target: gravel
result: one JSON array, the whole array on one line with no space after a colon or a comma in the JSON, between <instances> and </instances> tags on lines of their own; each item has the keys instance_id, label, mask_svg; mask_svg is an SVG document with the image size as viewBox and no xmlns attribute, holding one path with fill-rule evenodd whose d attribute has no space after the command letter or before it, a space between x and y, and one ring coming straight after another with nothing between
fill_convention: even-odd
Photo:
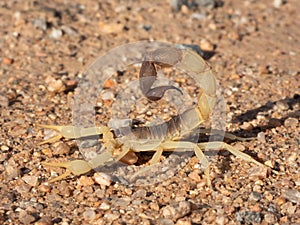
<instances>
[{"instance_id":1,"label":"gravel","mask_svg":"<svg viewBox=\"0 0 300 225\"><path fill-rule=\"evenodd\" d=\"M299 0L280 1L276 0L244 1L198 1L172 1L172 7L169 1L112 1L108 2L56 0L49 1L2 1L0 9L1 20L0 31L0 224L66 225L71 224L175 224L300 224L300 179L299 175L300 115L300 74L299 65L300 57L299 40L300 14L296 11L300 6ZM237 158L226 151L205 150L210 163L210 173L213 189L207 189L205 177L196 157L191 155L167 154L162 157L164 163L143 172L139 178L140 185L131 185L130 174L140 171L145 165L126 166L114 168L119 180L105 171L91 172L82 176L72 176L54 183L49 183L50 179L64 173L64 169L44 166L41 162L64 161L88 157L88 152L79 152L83 147L101 151L98 141L88 139L78 148L77 141L63 139L53 144L37 145L46 138L51 137L54 133L38 128L35 124L48 124L63 125L72 124L74 97L90 63L115 47L140 40L153 40L166 41L189 46L199 46L209 53L209 62L214 70L226 103L226 130L242 137L257 137L257 139L228 143L275 170L277 174ZM135 119L133 126L138 126L166 119L177 113L175 106L167 102L175 98L183 108L192 103L198 90L191 79L169 67L159 72L159 76L164 75L186 92L184 101L170 94L160 102L149 102L144 99L139 100L139 92L130 86L137 77L140 65L136 64L114 74L104 85L103 95L96 96L95 117L87 119L93 124L107 124L112 117L119 123L128 124L128 119ZM152 157L149 153L140 153L137 158L143 162ZM115 103L125 96L132 97L126 102L122 102L121 108ZM81 107L83 114L88 104Z\"/></svg>"}]
</instances>

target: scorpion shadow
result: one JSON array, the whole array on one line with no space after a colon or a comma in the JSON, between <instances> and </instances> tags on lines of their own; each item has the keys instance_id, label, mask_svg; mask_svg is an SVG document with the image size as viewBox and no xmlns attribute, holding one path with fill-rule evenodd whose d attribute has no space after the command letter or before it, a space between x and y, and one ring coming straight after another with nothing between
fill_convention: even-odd
<instances>
[{"instance_id":1,"label":"scorpion shadow","mask_svg":"<svg viewBox=\"0 0 300 225\"><path fill-rule=\"evenodd\" d=\"M286 103L289 109L293 109L296 104L300 104L300 94L296 94L291 98L287 97L276 101L268 102L264 105L260 107L254 109L248 110L248 111L233 118L231 122L241 124L244 122L248 122L256 119L257 115L261 113L265 115L264 113L266 113L274 107L278 102ZM258 133L274 128L284 125L285 120L289 118L293 118L300 119L300 110L295 110L295 111L288 113L280 119L270 118L266 124L261 126L257 126L245 131L244 130L240 130L236 132L233 132L233 134L239 137L244 136L245 134L249 137L253 137L253 138L257 137ZM219 169L223 172L230 169L231 160L222 160L219 165ZM244 152L254 158L255 160L260 161L260 160L253 152L245 150ZM225 152L220 152L221 155L228 157L229 153ZM225 138L225 142L234 142L234 140L226 140ZM278 168L274 168L275 170Z\"/></svg>"},{"instance_id":2,"label":"scorpion shadow","mask_svg":"<svg viewBox=\"0 0 300 225\"><path fill-rule=\"evenodd\" d=\"M299 94L295 94L292 98L287 97L283 99L276 101L271 102L271 101L268 102L264 105L255 109L249 110L248 111L233 118L232 122L235 123L239 123L248 122L256 118L259 113L262 113L267 112L273 108L276 104L280 102L285 103L288 105L288 109L292 109L295 105L300 103L300 96ZM288 118L294 118L299 119L300 117L300 110L296 110L296 111L289 113L280 119L270 118L267 124L263 126L258 126L248 130L257 135L258 132L263 132L267 130L267 129L271 129L283 125L285 120Z\"/></svg>"}]
</instances>

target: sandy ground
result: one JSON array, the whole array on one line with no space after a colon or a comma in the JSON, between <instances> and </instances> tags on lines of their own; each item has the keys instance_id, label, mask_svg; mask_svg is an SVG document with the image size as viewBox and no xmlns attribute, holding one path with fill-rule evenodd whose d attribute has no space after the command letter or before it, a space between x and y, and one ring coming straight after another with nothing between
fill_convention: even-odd
<instances>
[{"instance_id":1,"label":"sandy ground","mask_svg":"<svg viewBox=\"0 0 300 225\"><path fill-rule=\"evenodd\" d=\"M110 1L104 2L76 0L72 1L17 1L5 0L0 2L0 108L1 112L0 123L0 224L7 224L171 224L300 224L299 126L300 108L300 15L298 11L300 4L298 0L277 1L263 0L258 1L248 0L243 1L227 0L218 7L193 7L181 6L178 11L174 10L167 1ZM154 185L130 187L117 182L111 182L107 177L91 173L80 177L73 177L53 183L46 182L51 178L63 173L63 169L46 167L40 162L51 161L60 161L82 157L74 141L63 140L53 144L37 146L48 134L34 125L38 123L67 125L72 123L72 106L77 83L83 77L88 65L114 47L141 40L154 40L174 43L199 45L203 50L213 51L214 55L209 60L223 89L227 104L226 129L242 136L258 136L257 140L229 143L278 171L276 175L222 151L214 155L207 153L210 161L213 190L206 187L203 172L195 156L191 157L183 168L171 178ZM98 107L98 116L108 116L103 107ZM111 102L107 100L104 105L109 109Z\"/></svg>"}]
</instances>

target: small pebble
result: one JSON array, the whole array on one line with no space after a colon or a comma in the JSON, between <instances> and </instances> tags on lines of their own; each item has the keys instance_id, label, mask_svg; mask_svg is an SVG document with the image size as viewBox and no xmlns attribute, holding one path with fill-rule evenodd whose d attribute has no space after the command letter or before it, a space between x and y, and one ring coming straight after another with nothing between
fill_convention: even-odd
<instances>
[{"instance_id":1,"label":"small pebble","mask_svg":"<svg viewBox=\"0 0 300 225\"><path fill-rule=\"evenodd\" d=\"M0 153L0 163L2 163L7 159L8 155L9 154L4 153ZM4 168L4 167L2 164L3 168ZM1 166L1 168L2 168L2 167Z\"/></svg>"},{"instance_id":2,"label":"small pebble","mask_svg":"<svg viewBox=\"0 0 300 225\"><path fill-rule=\"evenodd\" d=\"M131 188L125 188L125 191L126 195L132 195L132 191L133 192Z\"/></svg>"},{"instance_id":3,"label":"small pebble","mask_svg":"<svg viewBox=\"0 0 300 225\"><path fill-rule=\"evenodd\" d=\"M117 205L121 207L125 207L129 205L132 199L129 197L126 197L122 198L118 198L114 200L113 199L114 205ZM138 205L141 207L142 205L143 204Z\"/></svg>"},{"instance_id":4,"label":"small pebble","mask_svg":"<svg viewBox=\"0 0 300 225\"><path fill-rule=\"evenodd\" d=\"M214 48L213 44L208 41L209 40L203 39L200 41L200 48L205 51L213 51L214 49Z\"/></svg>"},{"instance_id":5,"label":"small pebble","mask_svg":"<svg viewBox=\"0 0 300 225\"><path fill-rule=\"evenodd\" d=\"M174 218L176 214L176 209L172 206L167 206L162 209L162 213L165 218Z\"/></svg>"},{"instance_id":6,"label":"small pebble","mask_svg":"<svg viewBox=\"0 0 300 225\"><path fill-rule=\"evenodd\" d=\"M297 127L299 122L298 119L294 118L287 118L284 122L284 126L287 127L296 128Z\"/></svg>"},{"instance_id":7,"label":"small pebble","mask_svg":"<svg viewBox=\"0 0 300 225\"><path fill-rule=\"evenodd\" d=\"M13 59L8 57L3 57L3 59L2 59L4 63L9 65L13 63Z\"/></svg>"},{"instance_id":8,"label":"small pebble","mask_svg":"<svg viewBox=\"0 0 300 225\"><path fill-rule=\"evenodd\" d=\"M189 202L187 201L181 201L181 202L166 206L163 208L162 209L162 215L166 218L167 218L171 219L176 220L183 217L188 214L189 214L191 210L191 206Z\"/></svg>"},{"instance_id":9,"label":"small pebble","mask_svg":"<svg viewBox=\"0 0 300 225\"><path fill-rule=\"evenodd\" d=\"M143 198L141 199L145 198L147 193L146 190L142 189L137 190L132 196L135 200L135 198Z\"/></svg>"},{"instance_id":10,"label":"small pebble","mask_svg":"<svg viewBox=\"0 0 300 225\"><path fill-rule=\"evenodd\" d=\"M217 217L215 222L217 223L215 224L221 225L225 225L228 221L228 219L224 216L222 215Z\"/></svg>"},{"instance_id":11,"label":"small pebble","mask_svg":"<svg viewBox=\"0 0 300 225\"><path fill-rule=\"evenodd\" d=\"M56 143L52 146L54 146L53 154L55 155L59 155L68 154L70 153L70 146L67 144L63 142L60 142Z\"/></svg>"},{"instance_id":12,"label":"small pebble","mask_svg":"<svg viewBox=\"0 0 300 225\"><path fill-rule=\"evenodd\" d=\"M108 203L104 202L102 203L101 204L99 207L101 210L109 210L111 207Z\"/></svg>"},{"instance_id":13,"label":"small pebble","mask_svg":"<svg viewBox=\"0 0 300 225\"><path fill-rule=\"evenodd\" d=\"M127 8L125 5L117 5L114 9L115 12L120 13L124 12L128 9Z\"/></svg>"},{"instance_id":14,"label":"small pebble","mask_svg":"<svg viewBox=\"0 0 300 225\"><path fill-rule=\"evenodd\" d=\"M94 219L96 215L95 211L91 209L87 209L83 214L83 216L85 220L89 220L89 221Z\"/></svg>"},{"instance_id":15,"label":"small pebble","mask_svg":"<svg viewBox=\"0 0 300 225\"><path fill-rule=\"evenodd\" d=\"M270 160L268 160L264 162L265 165L271 168L274 168L274 163Z\"/></svg>"},{"instance_id":16,"label":"small pebble","mask_svg":"<svg viewBox=\"0 0 300 225\"><path fill-rule=\"evenodd\" d=\"M115 80L113 79L108 79L104 82L103 87L104 88L114 88L116 85L117 84Z\"/></svg>"},{"instance_id":17,"label":"small pebble","mask_svg":"<svg viewBox=\"0 0 300 225\"><path fill-rule=\"evenodd\" d=\"M174 222L170 219L162 218L160 218L156 221L158 225L174 225Z\"/></svg>"},{"instance_id":18,"label":"small pebble","mask_svg":"<svg viewBox=\"0 0 300 225\"><path fill-rule=\"evenodd\" d=\"M121 216L119 215L114 214L108 213L103 216L106 218L108 219L106 220L113 221L119 218Z\"/></svg>"},{"instance_id":19,"label":"small pebble","mask_svg":"<svg viewBox=\"0 0 300 225\"><path fill-rule=\"evenodd\" d=\"M188 176L188 177L197 182L201 181L201 179L199 175L199 172L197 171L192 171Z\"/></svg>"},{"instance_id":20,"label":"small pebble","mask_svg":"<svg viewBox=\"0 0 300 225\"><path fill-rule=\"evenodd\" d=\"M111 91L107 91L103 92L101 96L102 100L113 100L114 98L114 93Z\"/></svg>"},{"instance_id":21,"label":"small pebble","mask_svg":"<svg viewBox=\"0 0 300 225\"><path fill-rule=\"evenodd\" d=\"M32 187L30 185L26 184L23 184L19 185L15 188L18 193L22 195L29 193L29 192Z\"/></svg>"},{"instance_id":22,"label":"small pebble","mask_svg":"<svg viewBox=\"0 0 300 225\"><path fill-rule=\"evenodd\" d=\"M57 92L61 92L65 90L65 88L64 84L61 80L57 80L50 76L48 76L45 81L46 82L48 91L56 93Z\"/></svg>"},{"instance_id":23,"label":"small pebble","mask_svg":"<svg viewBox=\"0 0 300 225\"><path fill-rule=\"evenodd\" d=\"M85 176L81 176L78 180L78 185L83 186L90 186L94 184L94 180L90 177Z\"/></svg>"},{"instance_id":24,"label":"small pebble","mask_svg":"<svg viewBox=\"0 0 300 225\"><path fill-rule=\"evenodd\" d=\"M9 99L5 96L0 94L0 107L5 107L5 108L9 106Z\"/></svg>"},{"instance_id":25,"label":"small pebble","mask_svg":"<svg viewBox=\"0 0 300 225\"><path fill-rule=\"evenodd\" d=\"M98 172L99 173L95 173L93 177L96 183L101 184L99 185L109 186L111 185L112 181L111 177L108 175L107 174Z\"/></svg>"},{"instance_id":26,"label":"small pebble","mask_svg":"<svg viewBox=\"0 0 300 225\"><path fill-rule=\"evenodd\" d=\"M75 28L64 25L62 27L61 25L61 29L63 30L63 32L70 36L78 36L78 32Z\"/></svg>"},{"instance_id":27,"label":"small pebble","mask_svg":"<svg viewBox=\"0 0 300 225\"><path fill-rule=\"evenodd\" d=\"M273 2L273 6L276 8L280 8L285 2L285 0L274 0Z\"/></svg>"},{"instance_id":28,"label":"small pebble","mask_svg":"<svg viewBox=\"0 0 300 225\"><path fill-rule=\"evenodd\" d=\"M151 25L145 24L141 27L146 31L150 31L152 27Z\"/></svg>"},{"instance_id":29,"label":"small pebble","mask_svg":"<svg viewBox=\"0 0 300 225\"><path fill-rule=\"evenodd\" d=\"M176 225L192 225L191 219L181 218L183 219L179 219L176 223Z\"/></svg>"},{"instance_id":30,"label":"small pebble","mask_svg":"<svg viewBox=\"0 0 300 225\"><path fill-rule=\"evenodd\" d=\"M9 147L5 145L1 145L0 149L2 150L0 151L8 151L9 149Z\"/></svg>"},{"instance_id":31,"label":"small pebble","mask_svg":"<svg viewBox=\"0 0 300 225\"><path fill-rule=\"evenodd\" d=\"M52 220L51 222L51 218L47 217L43 217L38 221L33 224L36 225L53 225ZM62 223L61 225L63 225Z\"/></svg>"},{"instance_id":32,"label":"small pebble","mask_svg":"<svg viewBox=\"0 0 300 225\"><path fill-rule=\"evenodd\" d=\"M46 193L51 191L51 187L47 185L43 184L39 186L39 190L42 192L46 192Z\"/></svg>"},{"instance_id":33,"label":"small pebble","mask_svg":"<svg viewBox=\"0 0 300 225\"><path fill-rule=\"evenodd\" d=\"M240 79L240 75L236 73L232 73L230 76L230 77L232 80L236 80ZM229 89L230 93L229 91L230 95L232 93Z\"/></svg>"},{"instance_id":34,"label":"small pebble","mask_svg":"<svg viewBox=\"0 0 300 225\"><path fill-rule=\"evenodd\" d=\"M273 224L278 221L277 217L272 213L266 213L264 216L264 221L268 223L269 224Z\"/></svg>"},{"instance_id":35,"label":"small pebble","mask_svg":"<svg viewBox=\"0 0 300 225\"><path fill-rule=\"evenodd\" d=\"M253 129L253 125L251 123L247 122L243 122L243 123L240 127L241 129L246 130L252 130Z\"/></svg>"},{"instance_id":36,"label":"small pebble","mask_svg":"<svg viewBox=\"0 0 300 225\"><path fill-rule=\"evenodd\" d=\"M262 218L261 219L262 215L260 213L256 212L249 211L243 212L245 211L240 212L240 211L235 213L235 218L237 221L242 223L245 224L260 223Z\"/></svg>"},{"instance_id":37,"label":"small pebble","mask_svg":"<svg viewBox=\"0 0 300 225\"><path fill-rule=\"evenodd\" d=\"M259 73L259 74L264 75L269 73L268 69L266 65L262 65L261 67L260 65L258 69Z\"/></svg>"},{"instance_id":38,"label":"small pebble","mask_svg":"<svg viewBox=\"0 0 300 225\"><path fill-rule=\"evenodd\" d=\"M294 203L300 204L300 192L294 189L286 189L282 191L282 196L290 201Z\"/></svg>"},{"instance_id":39,"label":"small pebble","mask_svg":"<svg viewBox=\"0 0 300 225\"><path fill-rule=\"evenodd\" d=\"M26 211L22 210L21 210L19 215L19 219L21 223L26 224L30 224L36 220L35 217L27 213Z\"/></svg>"},{"instance_id":40,"label":"small pebble","mask_svg":"<svg viewBox=\"0 0 300 225\"><path fill-rule=\"evenodd\" d=\"M159 211L159 205L155 202L150 202L149 205L150 209L154 210L155 211Z\"/></svg>"},{"instance_id":41,"label":"small pebble","mask_svg":"<svg viewBox=\"0 0 300 225\"><path fill-rule=\"evenodd\" d=\"M22 177L22 179L23 181L31 186L36 186L38 182L38 178L36 176L32 176L26 175Z\"/></svg>"},{"instance_id":42,"label":"small pebble","mask_svg":"<svg viewBox=\"0 0 300 225\"><path fill-rule=\"evenodd\" d=\"M265 179L267 176L268 172L268 168L264 167L256 166L251 168L250 168L248 172L250 178L254 180L257 180L257 178L261 179Z\"/></svg>"},{"instance_id":43,"label":"small pebble","mask_svg":"<svg viewBox=\"0 0 300 225\"><path fill-rule=\"evenodd\" d=\"M48 28L46 20L42 18L36 18L34 19L33 19L32 23L35 28L40 29L45 31Z\"/></svg>"},{"instance_id":44,"label":"small pebble","mask_svg":"<svg viewBox=\"0 0 300 225\"><path fill-rule=\"evenodd\" d=\"M107 24L101 21L99 24L100 30L101 32L105 34L120 33L122 30L123 32L123 28L124 26L122 24L118 23L111 23Z\"/></svg>"},{"instance_id":45,"label":"small pebble","mask_svg":"<svg viewBox=\"0 0 300 225\"><path fill-rule=\"evenodd\" d=\"M250 200L258 201L262 198L262 194L259 193L254 191L254 192L251 193L249 197Z\"/></svg>"},{"instance_id":46,"label":"small pebble","mask_svg":"<svg viewBox=\"0 0 300 225\"><path fill-rule=\"evenodd\" d=\"M65 83L66 87L68 91L72 91L77 87L78 83L78 81L73 79L69 80L68 79Z\"/></svg>"},{"instance_id":47,"label":"small pebble","mask_svg":"<svg viewBox=\"0 0 300 225\"><path fill-rule=\"evenodd\" d=\"M7 165L5 168L7 175L7 177L9 180L19 177L20 173L20 169L15 165Z\"/></svg>"},{"instance_id":48,"label":"small pebble","mask_svg":"<svg viewBox=\"0 0 300 225\"><path fill-rule=\"evenodd\" d=\"M283 197L281 196L275 199L275 203L278 205L283 205L286 201L287 200Z\"/></svg>"},{"instance_id":49,"label":"small pebble","mask_svg":"<svg viewBox=\"0 0 300 225\"><path fill-rule=\"evenodd\" d=\"M261 142L262 143L266 143L265 133L263 132L259 132L257 136L257 140Z\"/></svg>"},{"instance_id":50,"label":"small pebble","mask_svg":"<svg viewBox=\"0 0 300 225\"><path fill-rule=\"evenodd\" d=\"M284 111L289 109L289 105L286 101L280 100L281 101L277 101L275 105L275 109L280 109L278 110Z\"/></svg>"},{"instance_id":51,"label":"small pebble","mask_svg":"<svg viewBox=\"0 0 300 225\"><path fill-rule=\"evenodd\" d=\"M182 5L181 8L181 12L184 14L188 14L189 12L189 10L187 6L186 5Z\"/></svg>"},{"instance_id":52,"label":"small pebble","mask_svg":"<svg viewBox=\"0 0 300 225\"><path fill-rule=\"evenodd\" d=\"M58 29L53 29L49 36L50 38L55 39L60 39L58 38L62 37L63 33L62 30Z\"/></svg>"}]
</instances>

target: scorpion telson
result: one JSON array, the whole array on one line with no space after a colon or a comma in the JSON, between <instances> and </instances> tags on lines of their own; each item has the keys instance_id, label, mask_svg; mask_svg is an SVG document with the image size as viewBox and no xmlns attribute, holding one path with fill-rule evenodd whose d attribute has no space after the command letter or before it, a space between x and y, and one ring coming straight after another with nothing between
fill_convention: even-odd
<instances>
[{"instance_id":1,"label":"scorpion telson","mask_svg":"<svg viewBox=\"0 0 300 225\"><path fill-rule=\"evenodd\" d=\"M145 97L146 97L150 100L155 101L160 100L164 95L167 90L173 89L178 91L183 94L179 88L170 85L166 86L162 86L151 88L153 84L156 79L157 73L155 66L155 64L164 67L170 67L174 65L181 60L181 51L175 48L169 48L168 50L171 52L167 52L173 57L169 57L166 53L167 50L164 48L155 51L147 55L142 63L139 75L140 88ZM161 63L163 58L165 63Z\"/></svg>"},{"instance_id":2,"label":"scorpion telson","mask_svg":"<svg viewBox=\"0 0 300 225\"><path fill-rule=\"evenodd\" d=\"M154 151L154 155L149 162L150 166L159 162L163 151L182 151L193 150L204 168L207 185L211 187L209 163L203 152L206 148L221 149L227 150L236 156L261 167L266 167L265 165L257 161L248 155L223 142L218 142L196 143L185 141L185 137L199 131L196 131L203 122L208 119L216 103L216 79L210 66L198 54L191 50L187 49L181 49L174 47L164 47L146 55L142 64L139 76L140 86L143 94L152 101L156 101L162 98L167 90L174 89L181 92L179 88L172 86L162 86L151 88L156 78L157 74L155 66L165 67L178 66L194 74L197 78L201 91L198 97L197 104L193 107L174 117L164 123L152 126L138 127L133 129L129 128L129 132L118 130L112 130L106 126L84 128L71 126L37 125L44 128L56 130L59 134L51 138L40 143L40 144L51 143L57 141L61 138L77 138L100 134L103 135L103 145L106 150L89 161L78 160L60 163L44 163L44 165L58 167L63 167L67 169L67 172L49 181L51 182L58 181L72 174L79 175L86 173L91 170L103 165L113 158L117 161L120 160L129 153L135 152ZM227 136L239 140L243 140L233 136ZM141 140L139 142L138 136Z\"/></svg>"}]
</instances>

